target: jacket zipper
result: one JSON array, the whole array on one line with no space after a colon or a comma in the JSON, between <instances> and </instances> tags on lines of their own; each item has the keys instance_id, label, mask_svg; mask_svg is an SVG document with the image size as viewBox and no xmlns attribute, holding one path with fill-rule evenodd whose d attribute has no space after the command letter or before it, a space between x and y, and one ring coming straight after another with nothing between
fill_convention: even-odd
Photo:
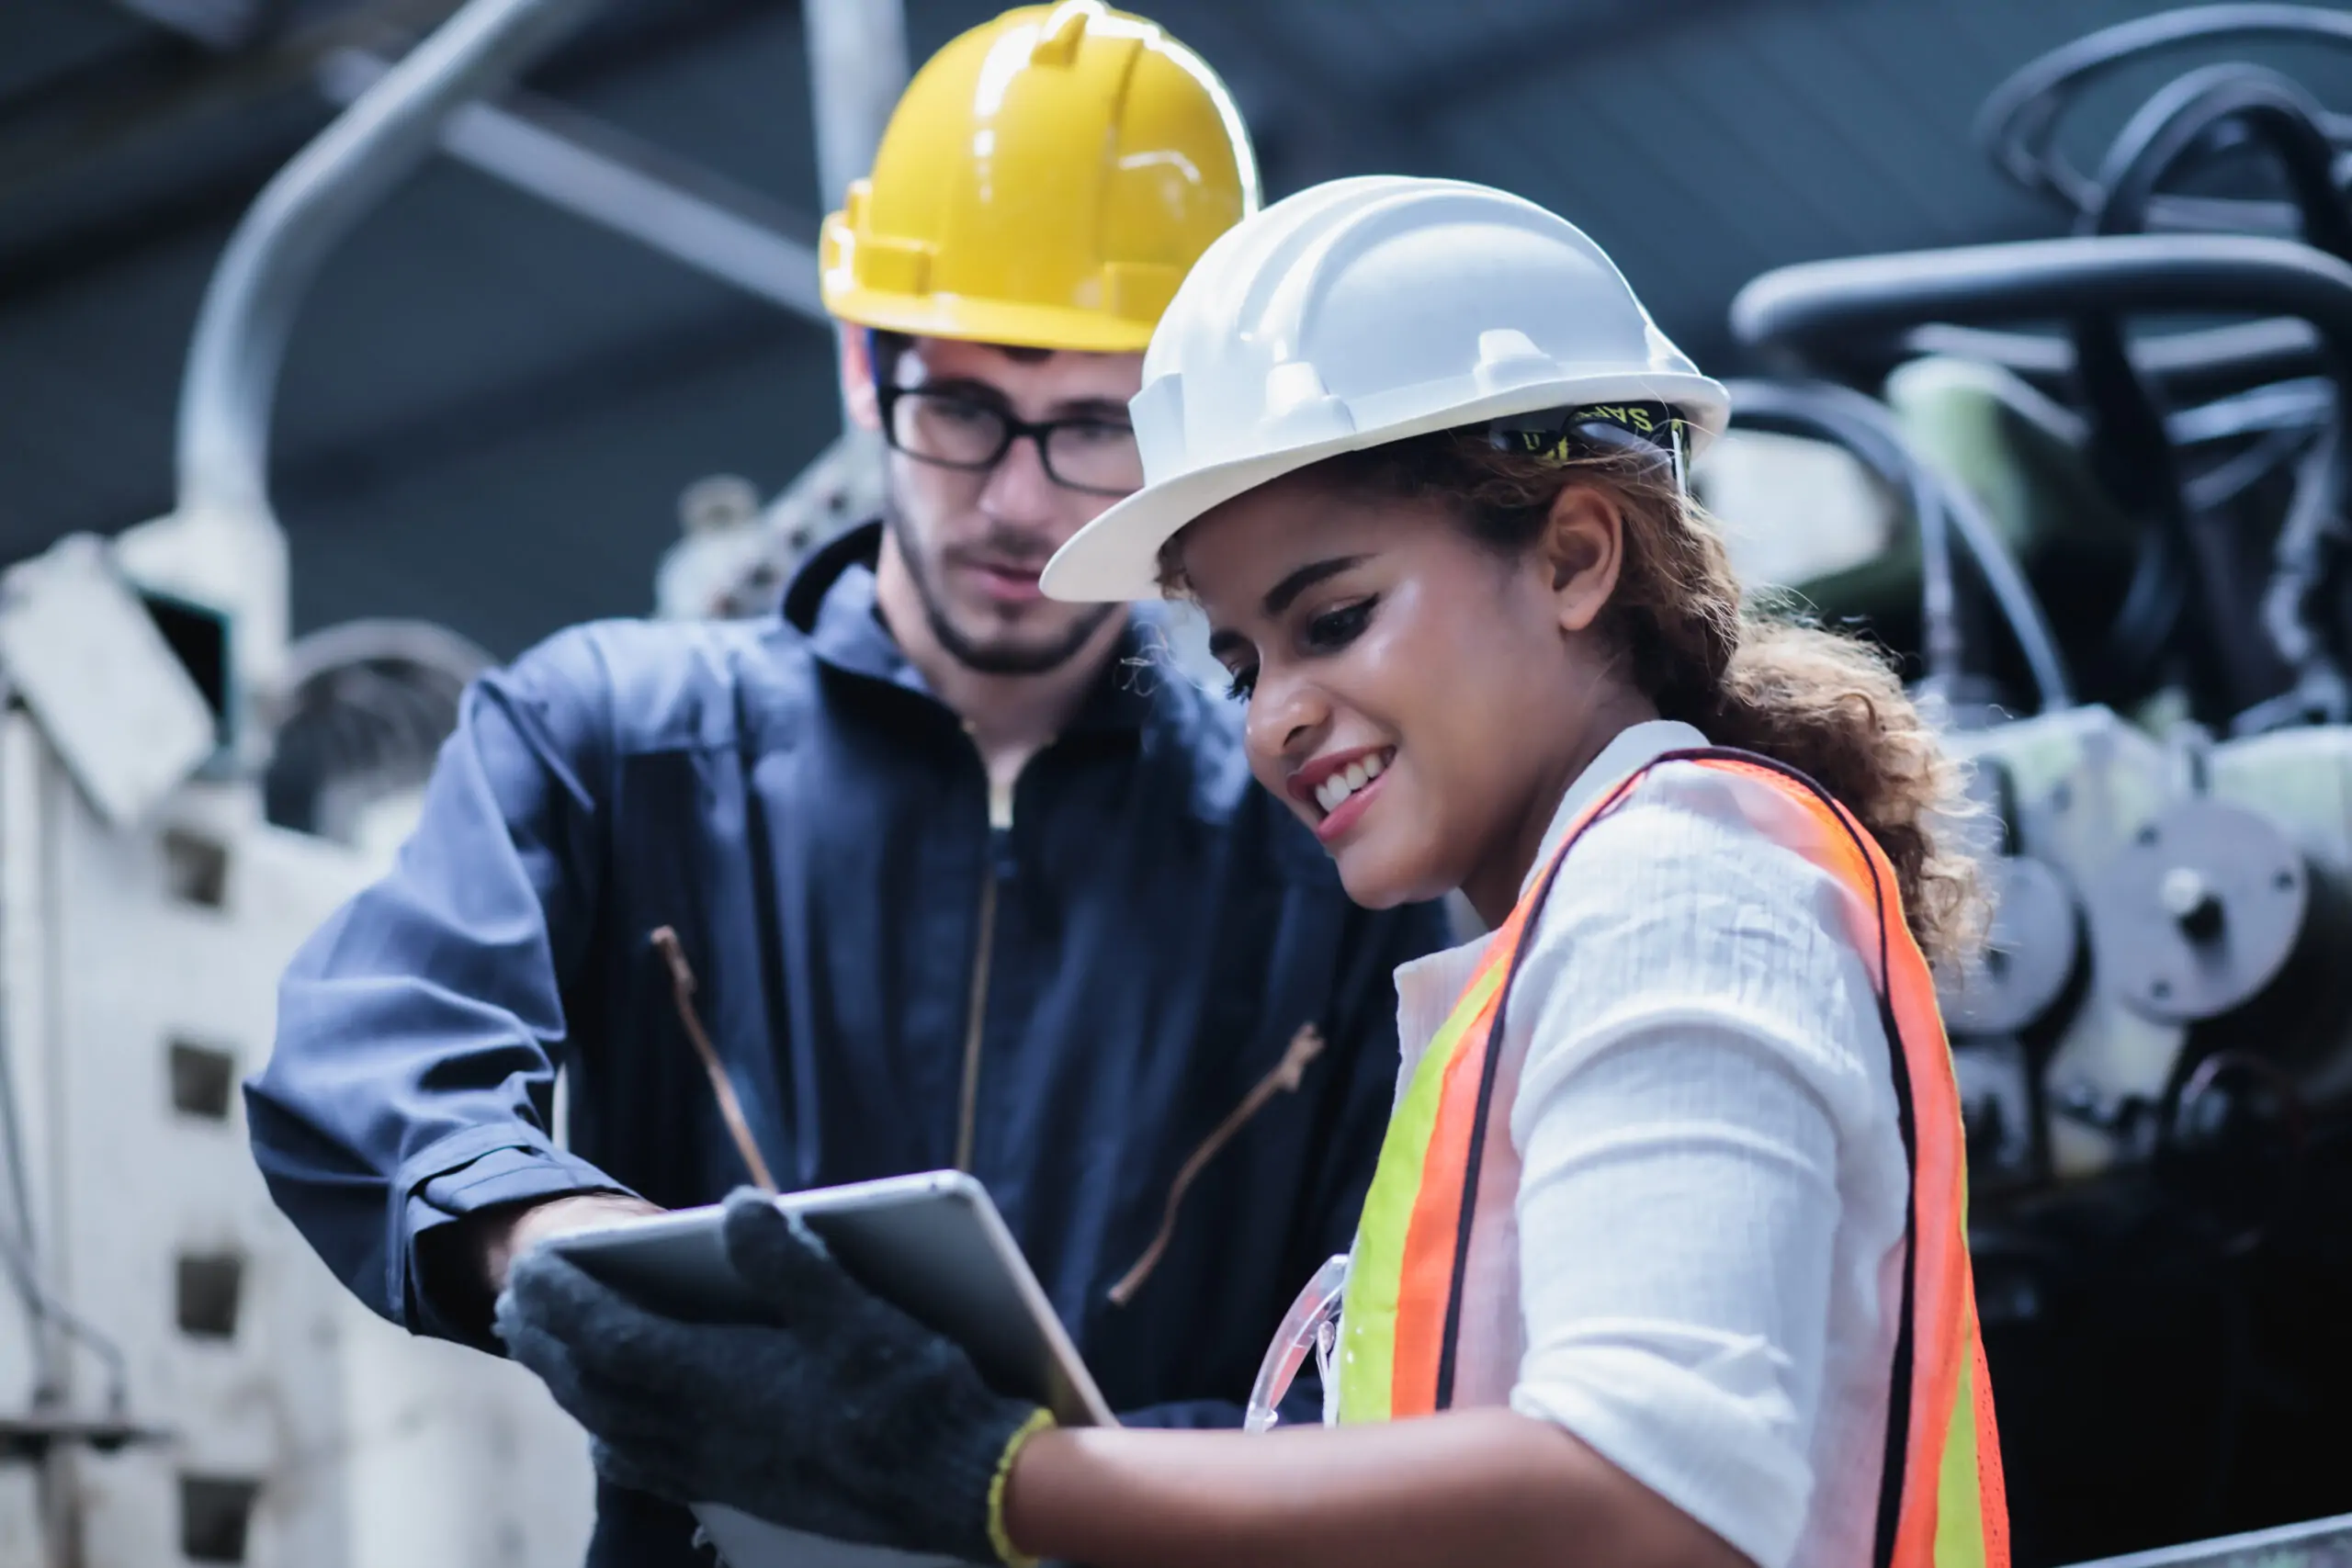
<instances>
[{"instance_id":1,"label":"jacket zipper","mask_svg":"<svg viewBox=\"0 0 2352 1568\"><path fill-rule=\"evenodd\" d=\"M1171 1242L1182 1201L1191 1185L1209 1164L1278 1093L1295 1092L1301 1085L1306 1068L1325 1049L1325 1039L1313 1021L1301 1025L1273 1069L1261 1077L1183 1163L1169 1190L1159 1231L1146 1251L1108 1292L1111 1303L1123 1307L1130 1302L1157 1268Z\"/></svg>"},{"instance_id":2,"label":"jacket zipper","mask_svg":"<svg viewBox=\"0 0 2352 1568\"><path fill-rule=\"evenodd\" d=\"M1010 783L1001 784L991 779L989 785L989 838L979 899L965 1037L954 1168L968 1174L972 1172L976 1137L977 1106L999 892L999 868L1012 823L1013 790Z\"/></svg>"}]
</instances>

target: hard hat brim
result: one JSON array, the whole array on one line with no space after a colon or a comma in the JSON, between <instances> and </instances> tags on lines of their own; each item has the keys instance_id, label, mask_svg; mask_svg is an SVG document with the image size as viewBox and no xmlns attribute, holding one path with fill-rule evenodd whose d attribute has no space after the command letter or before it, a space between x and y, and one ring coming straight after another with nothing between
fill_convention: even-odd
<instances>
[{"instance_id":1,"label":"hard hat brim","mask_svg":"<svg viewBox=\"0 0 2352 1568\"><path fill-rule=\"evenodd\" d=\"M828 286L822 299L829 313L846 323L917 337L946 339L1052 351L1113 354L1141 354L1148 344L1154 323L1123 319L1080 309L987 300L949 295L911 295L855 287L837 289Z\"/></svg>"},{"instance_id":2,"label":"hard hat brim","mask_svg":"<svg viewBox=\"0 0 2352 1568\"><path fill-rule=\"evenodd\" d=\"M1729 400L1721 384L1702 375L1654 374L1592 378L1511 389L1408 421L1193 469L1148 486L1107 509L1078 532L1051 558L1040 578L1041 592L1057 601L1083 603L1133 602L1160 598L1159 554L1169 539L1215 508L1271 481L1331 457L1511 414L1616 400L1649 399L1672 404L1690 424L1690 455L1702 451L1728 423Z\"/></svg>"}]
</instances>

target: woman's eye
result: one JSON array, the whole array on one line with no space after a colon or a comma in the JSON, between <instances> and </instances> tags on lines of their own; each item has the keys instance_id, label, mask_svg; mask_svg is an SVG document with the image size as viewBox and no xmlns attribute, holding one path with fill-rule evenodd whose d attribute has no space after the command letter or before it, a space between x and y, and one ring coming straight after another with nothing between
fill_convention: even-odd
<instances>
[{"instance_id":1,"label":"woman's eye","mask_svg":"<svg viewBox=\"0 0 2352 1568\"><path fill-rule=\"evenodd\" d=\"M1306 626L1305 638L1307 647L1317 651L1332 651L1350 644L1364 628L1377 602L1377 595L1316 615Z\"/></svg>"},{"instance_id":2,"label":"woman's eye","mask_svg":"<svg viewBox=\"0 0 2352 1568\"><path fill-rule=\"evenodd\" d=\"M1231 671L1228 684L1225 694L1228 700L1246 704L1254 690L1257 679L1257 669L1253 666Z\"/></svg>"}]
</instances>

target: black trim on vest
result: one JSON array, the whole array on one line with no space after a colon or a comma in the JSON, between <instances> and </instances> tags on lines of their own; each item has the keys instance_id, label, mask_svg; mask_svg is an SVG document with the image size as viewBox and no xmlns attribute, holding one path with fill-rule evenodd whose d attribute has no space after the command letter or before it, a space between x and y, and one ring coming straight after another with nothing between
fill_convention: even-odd
<instances>
[{"instance_id":1,"label":"black trim on vest","mask_svg":"<svg viewBox=\"0 0 2352 1568\"><path fill-rule=\"evenodd\" d=\"M1620 781L1556 851L1529 908L1486 1043L1486 1054L1470 1135L1434 1402L1438 1411L1452 1407L1461 1311L1494 1088L1505 1036L1510 998L1533 931L1567 855L1585 831L1614 809L1650 771L1668 762L1724 761L1754 765L1785 777L1819 799L1864 853L1871 873L1879 938L1876 998L1890 1053L1901 1137L1913 1190L1905 1207L1901 1303L1888 1403L1888 1418L1872 1563L1884 1568L1892 1562L1907 1467L1912 1373L1916 1355L1914 1314L1917 1242L1917 1129L1907 1053L1892 1001L1891 941L1887 897L1867 840L1848 811L1825 787L1802 771L1770 757L1734 748L1707 747L1673 750L1655 757Z\"/></svg>"}]
</instances>

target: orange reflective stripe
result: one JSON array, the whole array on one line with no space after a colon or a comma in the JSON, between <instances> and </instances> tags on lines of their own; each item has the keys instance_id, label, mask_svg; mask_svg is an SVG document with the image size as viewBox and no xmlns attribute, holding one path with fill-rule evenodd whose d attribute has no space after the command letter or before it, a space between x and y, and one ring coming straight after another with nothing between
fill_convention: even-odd
<instances>
[{"instance_id":1,"label":"orange reflective stripe","mask_svg":"<svg viewBox=\"0 0 2352 1568\"><path fill-rule=\"evenodd\" d=\"M1429 1179L1428 1156L1453 1064L1464 1050L1482 1049L1489 1004L1502 987L1502 970L1490 964L1482 964L1405 1083L1389 1122L1363 1209L1345 1288L1339 1357L1339 1418L1344 1422L1377 1421L1424 1410L1398 1407L1394 1397L1398 1322L1407 1272L1413 1272L1429 1291L1428 1246L1408 1260L1414 1212L1430 1190L1461 1190L1461 1172ZM1435 1365L1442 1355L1442 1344L1419 1347L1417 1358L1431 1368L1429 1388L1433 1400ZM1438 1288L1450 1289L1450 1273Z\"/></svg>"},{"instance_id":2,"label":"orange reflective stripe","mask_svg":"<svg viewBox=\"0 0 2352 1568\"><path fill-rule=\"evenodd\" d=\"M1454 1294L1454 1269L1461 1249L1465 1182L1488 1042L1505 994L1502 981L1520 945L1526 912L1517 908L1498 933L1471 986L1473 994L1487 980L1487 994L1446 1065L1442 1093L1425 1168L1449 1172L1448 1182L1424 1182L1415 1201L1403 1261L1390 1416L1432 1414L1438 1406L1440 1371L1445 1355L1448 1310Z\"/></svg>"},{"instance_id":3,"label":"orange reflective stripe","mask_svg":"<svg viewBox=\"0 0 2352 1568\"><path fill-rule=\"evenodd\" d=\"M1881 849L1841 804L1797 792L1779 770L1731 760L1700 761L1773 785L1800 802L1828 831L1805 850L1807 857L1856 892L1867 892L1877 915L1868 930L1853 933L1866 955L1883 954L1881 979L1899 1037L1889 1043L1904 1056L1911 1102L1913 1197L1911 1393L1903 1491L1892 1561L1894 1568L1932 1568L1951 1562L1955 1540L1975 1540L1962 1562L1986 1562L1984 1531L1939 1529L1939 1506L1959 1477L1947 1474L1947 1459L1966 1471L1967 1493L1984 1501L1987 1488L1978 1454L1951 1451L1954 1427L1962 1427L1969 1450L1981 1450L1992 1419L1989 1386L1978 1387L1983 1358L1973 1317L1972 1280L1966 1247L1964 1131L1931 973L1905 928L1882 934L1880 924L1894 925L1900 914L1896 876ZM1990 1456L1992 1487L1998 1495L1997 1439Z\"/></svg>"},{"instance_id":4,"label":"orange reflective stripe","mask_svg":"<svg viewBox=\"0 0 2352 1568\"><path fill-rule=\"evenodd\" d=\"M1484 1047L1500 996L1499 986L1479 1012L1448 1064L1425 1169L1451 1173L1448 1181L1424 1181L1415 1198L1401 1271L1390 1411L1391 1417L1432 1413L1436 1407L1440 1368L1444 1356L1446 1319L1453 1293L1453 1269L1459 1248L1464 1182L1460 1174L1467 1168L1476 1099L1476 1083L1484 1069Z\"/></svg>"},{"instance_id":5,"label":"orange reflective stripe","mask_svg":"<svg viewBox=\"0 0 2352 1568\"><path fill-rule=\"evenodd\" d=\"M1476 1194L1470 1190L1475 1133L1485 1091L1494 1032L1529 925L1544 900L1534 894L1521 898L1494 934L1467 991L1492 987L1468 1027L1462 1032L1445 1066L1442 1090L1403 1251L1387 1419L1430 1414L1440 1408L1441 1370L1446 1358L1448 1320L1454 1300L1457 1269L1466 1240L1462 1223ZM1620 799L1634 782L1632 778L1591 805L1572 825L1552 863L1555 870L1583 829Z\"/></svg>"},{"instance_id":6,"label":"orange reflective stripe","mask_svg":"<svg viewBox=\"0 0 2352 1568\"><path fill-rule=\"evenodd\" d=\"M1908 1373L1889 1413L1907 1416L1886 1438L1893 1539L1880 1542L1883 1568L2008 1568L2007 1524L1997 1428L1976 1317L1967 1242L1964 1137L1957 1087L1928 966L1904 922L1896 876L1882 850L1848 810L1806 779L1765 759L1715 750L1666 753L1623 781L1573 821L1552 862L1494 938L1473 980L1419 1068L1375 1174L1347 1294L1340 1404L1343 1420L1385 1419L1440 1409L1454 1297L1476 1212L1481 1127L1494 1087L1490 1074L1523 941L1574 843L1659 762L1682 761L1758 780L1800 807L1815 832L1794 848L1859 897L1849 932L1883 991L1897 1089L1906 1109L1912 1192L1908 1256Z\"/></svg>"},{"instance_id":7,"label":"orange reflective stripe","mask_svg":"<svg viewBox=\"0 0 2352 1568\"><path fill-rule=\"evenodd\" d=\"M1972 1287L1970 1343L1973 1350L1973 1416L1976 1432L1976 1493L1984 1530L1984 1562L1996 1568L2007 1568L2010 1560L2005 1475L1988 1367L1982 1347L1981 1327L1975 1318Z\"/></svg>"}]
</instances>

